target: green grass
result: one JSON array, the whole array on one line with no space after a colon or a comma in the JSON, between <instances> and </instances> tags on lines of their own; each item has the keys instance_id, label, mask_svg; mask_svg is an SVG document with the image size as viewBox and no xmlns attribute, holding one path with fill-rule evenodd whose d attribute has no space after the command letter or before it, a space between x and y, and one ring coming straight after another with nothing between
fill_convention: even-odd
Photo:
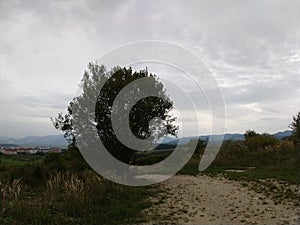
<instances>
[{"instance_id":1,"label":"green grass","mask_svg":"<svg viewBox=\"0 0 300 225\"><path fill-rule=\"evenodd\" d=\"M17 160L11 159L0 159L0 164L4 166L12 167L17 166L22 166L26 164L27 162Z\"/></svg>"},{"instance_id":2,"label":"green grass","mask_svg":"<svg viewBox=\"0 0 300 225\"><path fill-rule=\"evenodd\" d=\"M263 179L274 178L274 179L286 181L290 183L295 183L300 184L300 178L299 169L298 171L294 170L277 170L273 171L268 168L263 167L259 167L252 170L248 170L244 172L240 173L232 172L226 172L226 176L231 179L238 180L247 180L247 181ZM224 170L220 170L220 172L224 172ZM206 171L210 173L210 170Z\"/></svg>"},{"instance_id":3,"label":"green grass","mask_svg":"<svg viewBox=\"0 0 300 225\"><path fill-rule=\"evenodd\" d=\"M132 223L145 222L140 214L141 210L150 207L151 203L146 199L151 193L150 188L140 187L129 187L116 184L99 177L92 171L86 171L76 175L64 174L57 174L47 180L47 185L35 189L27 188L19 179L20 193L18 194L18 188L15 181L0 184L2 190L2 200L0 203L0 224L111 224Z\"/></svg>"},{"instance_id":4,"label":"green grass","mask_svg":"<svg viewBox=\"0 0 300 225\"><path fill-rule=\"evenodd\" d=\"M280 146L286 146L286 143L282 143L277 147L271 148L267 151L264 149L260 149L256 151L250 151L245 148L241 142L232 142L223 145L219 153L214 161L204 172L205 174L214 175L221 173L231 179L240 180L249 180L247 181L255 180L272 178L289 182L290 183L300 183L300 151L297 147L288 149L284 148L280 149ZM200 160L200 157L194 155L190 160L177 174L194 175L199 174L198 168ZM244 172L225 172L230 169L241 169L246 171ZM248 167L253 167L253 169L248 169Z\"/></svg>"},{"instance_id":5,"label":"green grass","mask_svg":"<svg viewBox=\"0 0 300 225\"><path fill-rule=\"evenodd\" d=\"M199 167L200 158L194 155L189 161L177 174L180 175L191 175L195 176L195 175L199 174L198 166Z\"/></svg>"},{"instance_id":6,"label":"green grass","mask_svg":"<svg viewBox=\"0 0 300 225\"><path fill-rule=\"evenodd\" d=\"M29 164L42 163L44 156L36 155L26 155L21 154L19 155L0 155L0 165L5 166L12 167L19 166L23 166L27 164Z\"/></svg>"},{"instance_id":7,"label":"green grass","mask_svg":"<svg viewBox=\"0 0 300 225\"><path fill-rule=\"evenodd\" d=\"M70 148L67 152L60 154L50 154L44 157L40 156L19 155L15 156L0 156L1 163L0 184L0 224L118 224L147 222L143 220L142 210L152 206L148 198L157 194L158 189L149 187L132 187L116 184L104 179L93 172L82 158L78 150ZM300 151L296 148L291 148L289 144L284 143L271 149L260 149L256 151L250 151L240 142L224 143L220 152L214 161L204 173L213 176L222 173L230 179L245 181L258 181L252 188L259 192L270 194L277 190L275 197L279 200L284 198L295 199L295 193L287 188L282 190L260 179L274 178L290 183L300 183L299 171L300 167ZM177 174L196 175L200 173L198 169L200 157L195 154L189 161ZM161 161L171 153L163 151L159 153L143 155L137 159L140 164L148 165ZM227 172L228 169L244 169L251 166L255 168L240 173L234 172ZM244 181L244 185L249 185L250 183ZM160 204L165 200L162 197ZM287 148L281 146L289 146Z\"/></svg>"},{"instance_id":8,"label":"green grass","mask_svg":"<svg viewBox=\"0 0 300 225\"><path fill-rule=\"evenodd\" d=\"M170 151L162 151L159 153L151 153L144 155L138 156L135 162L135 165L152 165L161 161L167 158L171 153Z\"/></svg>"},{"instance_id":9,"label":"green grass","mask_svg":"<svg viewBox=\"0 0 300 225\"><path fill-rule=\"evenodd\" d=\"M149 208L152 204L147 197L154 195L156 190L148 187L131 187L117 184L107 180L99 176L88 167L77 150L71 149L65 153L59 154L51 154L39 159L31 160L25 156L19 158L5 157L5 165L1 163L0 184L0 224L98 224L129 224L146 222L141 213L143 209Z\"/></svg>"}]
</instances>

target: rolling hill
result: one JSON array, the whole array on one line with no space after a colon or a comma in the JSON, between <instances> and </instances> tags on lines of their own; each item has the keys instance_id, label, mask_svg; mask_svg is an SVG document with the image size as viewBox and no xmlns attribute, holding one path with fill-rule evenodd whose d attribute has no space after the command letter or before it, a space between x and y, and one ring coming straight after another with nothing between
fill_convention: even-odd
<instances>
[{"instance_id":1,"label":"rolling hill","mask_svg":"<svg viewBox=\"0 0 300 225\"><path fill-rule=\"evenodd\" d=\"M0 137L0 145L5 146L19 146L42 147L65 147L69 144L62 135L48 135L46 136L27 136L22 138ZM172 145L176 145L178 144L183 145L187 144L191 140L198 140L196 139L207 140L211 136L207 135L204 135L202 136L193 136L180 138L170 137L169 136L159 139L159 143L163 144ZM243 140L245 135L237 133L232 134L224 134L224 140ZM279 139L282 139L291 135L293 133L289 130L285 130L287 131L279 132L272 135ZM212 135L215 137L219 137L221 135Z\"/></svg>"}]
</instances>

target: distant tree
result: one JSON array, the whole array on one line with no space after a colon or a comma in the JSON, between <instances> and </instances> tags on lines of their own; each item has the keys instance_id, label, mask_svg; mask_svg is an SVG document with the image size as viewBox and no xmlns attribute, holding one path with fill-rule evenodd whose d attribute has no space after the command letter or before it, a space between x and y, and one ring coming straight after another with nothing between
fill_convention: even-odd
<instances>
[{"instance_id":1,"label":"distant tree","mask_svg":"<svg viewBox=\"0 0 300 225\"><path fill-rule=\"evenodd\" d=\"M198 156L203 154L206 146L207 145L207 141L206 140L198 139L191 139L188 144L187 146L190 147L196 146L194 153L195 156Z\"/></svg>"},{"instance_id":2,"label":"distant tree","mask_svg":"<svg viewBox=\"0 0 300 225\"><path fill-rule=\"evenodd\" d=\"M245 144L249 150L253 151L261 149L264 149L269 146L275 146L279 141L277 138L267 133L259 134L254 131L248 130L245 134Z\"/></svg>"},{"instance_id":3,"label":"distant tree","mask_svg":"<svg viewBox=\"0 0 300 225\"><path fill-rule=\"evenodd\" d=\"M67 113L64 114L59 112L56 118L51 118L51 120L55 128L63 132L64 134L64 136L71 146L75 147L76 143L74 135L72 131L73 131L72 114L72 106L73 102L70 102L68 107L67 108Z\"/></svg>"},{"instance_id":4,"label":"distant tree","mask_svg":"<svg viewBox=\"0 0 300 225\"><path fill-rule=\"evenodd\" d=\"M168 134L176 135L178 127L173 124L176 119L169 114L173 107L173 103L167 95L163 85L159 80L157 76L149 73L147 69L133 72L131 68L124 68L116 67L107 72L105 67L96 63L89 63L87 72L85 70L81 85L83 91L82 95L73 99L68 108L66 114L59 113L57 118L51 118L55 128L63 131L65 136L69 139L72 144L76 143L73 130L73 116L72 118L73 109L84 111L92 96L97 96L97 101L95 104L95 121L98 134L102 142L107 149L114 157L123 162L128 163L131 161L135 151L122 144L118 139L113 129L111 121L112 112L119 110L129 112L129 123L132 133L137 137L141 139L148 139L155 129L155 137L151 137L155 139ZM131 109L127 109L126 104L120 109L112 106L119 92L128 84L141 78L148 78L156 84L152 87L158 97L150 96L139 100ZM133 96L144 92L144 90L138 86L134 86L130 93ZM153 119L158 117L162 120L153 123ZM154 124L149 125L150 121ZM132 96L124 96L129 98ZM121 120L124 118L118 118Z\"/></svg>"},{"instance_id":5,"label":"distant tree","mask_svg":"<svg viewBox=\"0 0 300 225\"><path fill-rule=\"evenodd\" d=\"M245 139L258 136L260 134L257 133L253 130L247 130L244 135L244 137Z\"/></svg>"},{"instance_id":6,"label":"distant tree","mask_svg":"<svg viewBox=\"0 0 300 225\"><path fill-rule=\"evenodd\" d=\"M298 144L300 141L300 112L298 112L298 114L294 116L293 117L293 121L290 125L290 127L292 130L293 136Z\"/></svg>"}]
</instances>

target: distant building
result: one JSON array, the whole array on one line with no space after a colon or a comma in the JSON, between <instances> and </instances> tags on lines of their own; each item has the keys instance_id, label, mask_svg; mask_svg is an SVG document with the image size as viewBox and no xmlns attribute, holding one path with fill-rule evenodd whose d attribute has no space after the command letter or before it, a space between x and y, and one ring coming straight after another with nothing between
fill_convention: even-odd
<instances>
[{"instance_id":1,"label":"distant building","mask_svg":"<svg viewBox=\"0 0 300 225\"><path fill-rule=\"evenodd\" d=\"M59 148L42 148L24 147L5 147L0 149L0 152L5 155L9 155L24 154L39 154L56 153L60 153L63 151Z\"/></svg>"},{"instance_id":2,"label":"distant building","mask_svg":"<svg viewBox=\"0 0 300 225\"><path fill-rule=\"evenodd\" d=\"M61 153L62 152L60 148L50 148L48 152L51 153Z\"/></svg>"},{"instance_id":3,"label":"distant building","mask_svg":"<svg viewBox=\"0 0 300 225\"><path fill-rule=\"evenodd\" d=\"M21 148L17 148L17 153L20 154L36 154L38 150L37 148L27 147L19 147Z\"/></svg>"},{"instance_id":4,"label":"distant building","mask_svg":"<svg viewBox=\"0 0 300 225\"><path fill-rule=\"evenodd\" d=\"M10 155L16 155L18 153L17 150L18 149L12 148L3 148L1 152L3 153L1 154Z\"/></svg>"}]
</instances>

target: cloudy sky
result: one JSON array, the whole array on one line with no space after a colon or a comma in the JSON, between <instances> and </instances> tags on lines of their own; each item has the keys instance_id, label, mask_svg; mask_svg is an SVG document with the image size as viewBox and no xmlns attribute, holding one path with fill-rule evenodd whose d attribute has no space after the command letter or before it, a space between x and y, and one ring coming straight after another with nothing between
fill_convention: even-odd
<instances>
[{"instance_id":1,"label":"cloudy sky","mask_svg":"<svg viewBox=\"0 0 300 225\"><path fill-rule=\"evenodd\" d=\"M248 129L253 129L259 132L275 132L287 129L292 117L300 110L300 0L238 0L156 1L132 0L128 1L94 0L55 0L51 1L27 0L0 0L0 136L22 137L28 135L43 135L57 133L53 128L49 118L54 116L59 112L64 112L68 103L75 95L83 72L88 62L96 60L112 49L130 42L145 40L161 40L185 47L203 59L212 70L224 95L226 106L226 132L243 132ZM202 133L207 133L209 129L204 127ZM191 125L190 134L194 133Z\"/></svg>"}]
</instances>

